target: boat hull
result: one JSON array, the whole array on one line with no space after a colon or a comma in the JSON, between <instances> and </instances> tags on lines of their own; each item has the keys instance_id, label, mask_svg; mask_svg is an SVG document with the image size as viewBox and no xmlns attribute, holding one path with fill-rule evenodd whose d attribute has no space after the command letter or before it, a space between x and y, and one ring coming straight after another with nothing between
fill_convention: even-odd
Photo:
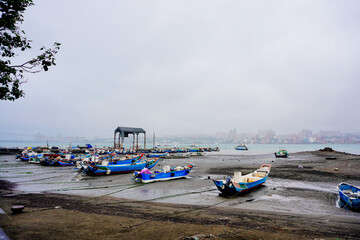
<instances>
[{"instance_id":1,"label":"boat hull","mask_svg":"<svg viewBox=\"0 0 360 240\"><path fill-rule=\"evenodd\" d=\"M254 189L259 187L266 182L267 179L270 172L271 165L269 164L263 164L260 168L253 173L248 174L242 177L235 181L235 176L234 178L228 177L227 181L223 180L218 180L212 179L215 185L218 189L223 195L237 195Z\"/></svg>"},{"instance_id":2,"label":"boat hull","mask_svg":"<svg viewBox=\"0 0 360 240\"><path fill-rule=\"evenodd\" d=\"M279 154L275 153L275 157L278 158L286 158L289 156L286 154Z\"/></svg>"},{"instance_id":3,"label":"boat hull","mask_svg":"<svg viewBox=\"0 0 360 240\"><path fill-rule=\"evenodd\" d=\"M237 186L237 184L231 184L227 185L222 182L224 181L214 180L213 178L213 181L216 186L220 192L224 195L237 195L242 193L247 192L259 187L263 184L264 184L267 179L267 176L255 182L249 183L239 182Z\"/></svg>"},{"instance_id":4,"label":"boat hull","mask_svg":"<svg viewBox=\"0 0 360 240\"><path fill-rule=\"evenodd\" d=\"M162 173L148 174L142 173L142 174L135 172L135 181L145 183L147 183L159 181L165 181L175 179L184 178L190 173L191 169L184 169L186 170L173 171L164 173L163 171Z\"/></svg>"},{"instance_id":5,"label":"boat hull","mask_svg":"<svg viewBox=\"0 0 360 240\"><path fill-rule=\"evenodd\" d=\"M246 145L242 144L241 145L237 145L235 148L235 150L248 150L248 147Z\"/></svg>"},{"instance_id":6,"label":"boat hull","mask_svg":"<svg viewBox=\"0 0 360 240\"><path fill-rule=\"evenodd\" d=\"M235 147L235 150L244 150L245 151L249 149L246 147Z\"/></svg>"},{"instance_id":7,"label":"boat hull","mask_svg":"<svg viewBox=\"0 0 360 240\"><path fill-rule=\"evenodd\" d=\"M340 200L345 208L348 208L355 211L360 211L360 188L354 186L350 184L344 183L340 183L338 186L338 188Z\"/></svg>"},{"instance_id":8,"label":"boat hull","mask_svg":"<svg viewBox=\"0 0 360 240\"><path fill-rule=\"evenodd\" d=\"M98 176L103 175L117 174L128 173L136 171L139 171L146 167L146 168L150 169L154 167L159 161L159 159L157 159L153 161L146 161L140 162L133 164L129 164L109 165L108 166L96 165L95 166L89 165L86 169L82 170L88 175Z\"/></svg>"}]
</instances>

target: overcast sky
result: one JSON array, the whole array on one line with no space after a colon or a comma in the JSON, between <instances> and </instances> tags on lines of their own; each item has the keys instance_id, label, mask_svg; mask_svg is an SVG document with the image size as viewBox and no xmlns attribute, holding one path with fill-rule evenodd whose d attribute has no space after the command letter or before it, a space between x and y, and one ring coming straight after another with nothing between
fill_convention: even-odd
<instances>
[{"instance_id":1,"label":"overcast sky","mask_svg":"<svg viewBox=\"0 0 360 240\"><path fill-rule=\"evenodd\" d=\"M46 135L113 137L113 130L118 126L141 127L151 133L156 132L157 136L196 133L213 133L236 128L238 132L255 133L260 129L272 129L278 134L298 132L302 129L321 130L339 130L343 132L360 132L360 1L303 0L298 1L183 0L179 1L125 0L38 0L25 12L25 20L22 25L27 37L33 41L33 49L20 56L17 61L27 60L39 53L38 49L43 45L49 47L56 41L62 44L56 59L57 65L42 73L27 75L28 82L22 86L26 93L26 97L13 102L1 101L0 135L34 134L39 132Z\"/></svg>"}]
</instances>

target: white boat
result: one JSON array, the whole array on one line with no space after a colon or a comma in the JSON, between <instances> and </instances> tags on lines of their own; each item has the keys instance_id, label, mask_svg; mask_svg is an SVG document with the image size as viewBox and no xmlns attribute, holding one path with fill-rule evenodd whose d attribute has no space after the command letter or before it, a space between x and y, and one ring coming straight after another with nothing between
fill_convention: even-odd
<instances>
[{"instance_id":1,"label":"white boat","mask_svg":"<svg viewBox=\"0 0 360 240\"><path fill-rule=\"evenodd\" d=\"M235 150L248 150L248 147L246 145L242 144L243 145L239 145L235 147Z\"/></svg>"}]
</instances>

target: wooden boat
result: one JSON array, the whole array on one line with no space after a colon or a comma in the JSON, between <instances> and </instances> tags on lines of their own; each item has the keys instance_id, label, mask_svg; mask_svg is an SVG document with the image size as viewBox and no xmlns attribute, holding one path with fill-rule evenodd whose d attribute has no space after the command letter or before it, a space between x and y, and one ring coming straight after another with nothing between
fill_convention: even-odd
<instances>
[{"instance_id":1,"label":"wooden boat","mask_svg":"<svg viewBox=\"0 0 360 240\"><path fill-rule=\"evenodd\" d=\"M360 188L344 182L343 182L338 185L338 189L339 193L340 201L342 201L342 205L346 208L357 211L360 211Z\"/></svg>"},{"instance_id":2,"label":"wooden boat","mask_svg":"<svg viewBox=\"0 0 360 240\"><path fill-rule=\"evenodd\" d=\"M170 168L169 164L163 167L165 168L158 170L152 172L147 169L144 169L139 172L135 171L134 174L134 180L137 182L147 183L159 181L163 181L175 179L182 178L186 177L189 174L193 167L194 166L190 164L186 166L181 166Z\"/></svg>"},{"instance_id":3,"label":"wooden boat","mask_svg":"<svg viewBox=\"0 0 360 240\"><path fill-rule=\"evenodd\" d=\"M289 155L287 151L288 150L283 149L279 150L280 151L274 153L277 158L287 158Z\"/></svg>"},{"instance_id":4,"label":"wooden boat","mask_svg":"<svg viewBox=\"0 0 360 240\"><path fill-rule=\"evenodd\" d=\"M84 172L88 175L96 175L94 176L103 175L116 174L127 173L136 171L140 171L144 168L152 169L158 162L160 158L152 158L154 159L150 159L137 162L128 164L114 164L102 165L98 165L93 162L83 169L83 173Z\"/></svg>"},{"instance_id":5,"label":"wooden boat","mask_svg":"<svg viewBox=\"0 0 360 240\"><path fill-rule=\"evenodd\" d=\"M226 180L218 180L212 179L216 186L222 194L227 195L236 195L250 190L260 186L266 181L268 176L270 172L271 164L262 164L262 166L258 169L252 173L242 176L241 172L235 172L233 177L229 176Z\"/></svg>"},{"instance_id":6,"label":"wooden boat","mask_svg":"<svg viewBox=\"0 0 360 240\"><path fill-rule=\"evenodd\" d=\"M235 150L248 150L248 147L247 146L242 144L243 145L239 145L235 147Z\"/></svg>"}]
</instances>

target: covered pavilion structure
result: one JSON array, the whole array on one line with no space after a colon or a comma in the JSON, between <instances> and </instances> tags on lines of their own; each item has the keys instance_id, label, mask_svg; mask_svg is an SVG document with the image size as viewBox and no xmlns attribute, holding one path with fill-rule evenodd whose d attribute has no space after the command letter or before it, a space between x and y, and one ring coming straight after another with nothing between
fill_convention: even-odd
<instances>
[{"instance_id":1,"label":"covered pavilion structure","mask_svg":"<svg viewBox=\"0 0 360 240\"><path fill-rule=\"evenodd\" d=\"M144 133L144 149L146 149L146 131L141 128L121 127L117 127L114 132L114 148L118 148L122 149L124 144L124 138L129 136L131 133L133 136L133 149L139 149L138 146L138 135L142 133L143 135ZM135 143L136 141L136 145Z\"/></svg>"}]
</instances>

